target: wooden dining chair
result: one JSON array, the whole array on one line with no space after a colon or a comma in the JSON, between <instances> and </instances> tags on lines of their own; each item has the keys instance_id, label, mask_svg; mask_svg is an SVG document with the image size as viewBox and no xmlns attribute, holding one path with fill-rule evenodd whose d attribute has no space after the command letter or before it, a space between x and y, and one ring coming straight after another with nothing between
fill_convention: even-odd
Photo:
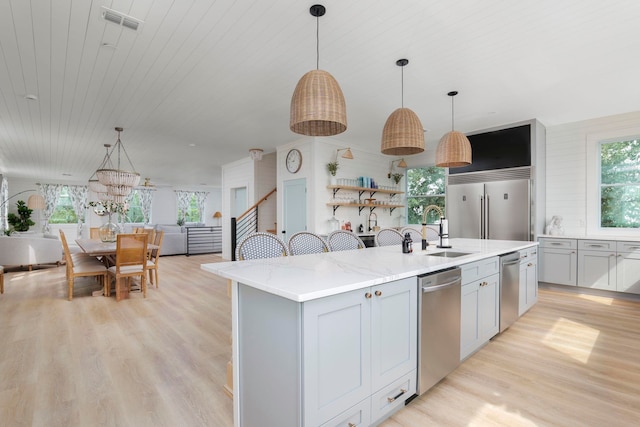
<instances>
[{"instance_id":1,"label":"wooden dining chair","mask_svg":"<svg viewBox=\"0 0 640 427\"><path fill-rule=\"evenodd\" d=\"M153 243L155 239L155 236L156 230L153 228L136 227L133 229L133 233L147 233L149 237L148 239L148 243Z\"/></svg>"},{"instance_id":2,"label":"wooden dining chair","mask_svg":"<svg viewBox=\"0 0 640 427\"><path fill-rule=\"evenodd\" d=\"M157 248L152 249L148 251L148 258L146 263L146 267L149 273L149 283L153 286L155 282L155 286L157 289L159 285L158 270L159 259L164 235L164 231L157 231L155 234L155 239L153 243Z\"/></svg>"},{"instance_id":3,"label":"wooden dining chair","mask_svg":"<svg viewBox=\"0 0 640 427\"><path fill-rule=\"evenodd\" d=\"M74 281L78 277L96 277L101 285L104 294L108 295L107 268L99 260L94 257L89 256L85 254L73 254L70 252L64 232L60 229L60 235L66 263L66 271L68 286L68 300L71 301L73 296Z\"/></svg>"},{"instance_id":4,"label":"wooden dining chair","mask_svg":"<svg viewBox=\"0 0 640 427\"><path fill-rule=\"evenodd\" d=\"M131 234L117 234L115 264L107 269L109 276L114 276L115 280L116 298L116 302L122 299L130 292L131 279L139 276L141 289L144 297L146 298L146 270L148 233L133 233Z\"/></svg>"}]
</instances>

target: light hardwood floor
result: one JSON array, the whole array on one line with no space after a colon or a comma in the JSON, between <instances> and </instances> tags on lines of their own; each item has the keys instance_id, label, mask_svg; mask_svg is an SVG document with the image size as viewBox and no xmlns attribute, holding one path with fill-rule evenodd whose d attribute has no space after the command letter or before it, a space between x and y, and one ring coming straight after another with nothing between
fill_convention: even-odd
<instances>
[{"instance_id":1,"label":"light hardwood floor","mask_svg":"<svg viewBox=\"0 0 640 427\"><path fill-rule=\"evenodd\" d=\"M77 281L72 302L67 301L64 267L6 273L5 294L0 296L0 417L1 426L219 426L232 426L232 401L222 392L230 350L230 307L225 280L200 270L200 264L219 261L216 255L162 257L160 264L160 289L149 288L146 300L134 292L131 299L116 303L115 299L90 296L99 286L89 279ZM464 363L447 378L382 424L386 427L413 426L633 426L640 420L640 303L540 289L540 302L525 316Z\"/></svg>"}]
</instances>

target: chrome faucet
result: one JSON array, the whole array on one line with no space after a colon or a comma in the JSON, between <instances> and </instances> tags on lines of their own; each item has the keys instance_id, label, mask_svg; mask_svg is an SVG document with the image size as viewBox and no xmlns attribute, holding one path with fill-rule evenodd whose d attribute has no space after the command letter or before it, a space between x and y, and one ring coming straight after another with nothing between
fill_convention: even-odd
<instances>
[{"instance_id":1,"label":"chrome faucet","mask_svg":"<svg viewBox=\"0 0 640 427\"><path fill-rule=\"evenodd\" d=\"M422 219L422 227L421 231L422 237L422 250L427 250L428 244L426 237L427 229L426 225L427 217L428 213L433 210L437 211L439 215L441 220L444 216L442 209L436 205L429 205L424 208Z\"/></svg>"}]
</instances>

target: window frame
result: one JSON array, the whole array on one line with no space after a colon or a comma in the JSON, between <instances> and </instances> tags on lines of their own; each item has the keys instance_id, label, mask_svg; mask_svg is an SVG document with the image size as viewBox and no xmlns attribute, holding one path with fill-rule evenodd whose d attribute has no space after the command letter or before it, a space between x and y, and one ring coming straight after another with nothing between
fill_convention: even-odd
<instances>
[{"instance_id":1,"label":"window frame","mask_svg":"<svg viewBox=\"0 0 640 427\"><path fill-rule=\"evenodd\" d=\"M439 168L434 165L421 165L423 166L407 167L405 174L405 196L406 204L405 209L406 225L421 225L421 221L417 223L411 223L410 220L409 210L410 208L409 203L409 199L424 198L441 198L443 201L443 208L442 206L443 214L446 210L447 197L446 190L446 185L447 173L445 168ZM442 170L443 186L443 193L435 195L420 195L422 196L411 195L409 192L409 171L413 169L429 169L432 168L437 168ZM427 225L437 225L438 223L433 222L429 223L428 221Z\"/></svg>"},{"instance_id":2,"label":"window frame","mask_svg":"<svg viewBox=\"0 0 640 427\"><path fill-rule=\"evenodd\" d=\"M640 138L640 127L620 129L597 133L587 134L586 143L586 156L587 160L586 169L586 233L593 235L606 235L610 236L621 235L640 236L640 228L606 227L601 227L601 161L600 150L601 144L606 143L626 141Z\"/></svg>"},{"instance_id":3,"label":"window frame","mask_svg":"<svg viewBox=\"0 0 640 427\"><path fill-rule=\"evenodd\" d=\"M69 186L66 185L62 185L58 197L56 201L56 205L54 209L49 218L49 224L58 226L61 225L76 225L78 222L78 218L76 213L74 207L73 203L69 194ZM57 221L52 222L57 210L60 208L62 209L68 206L59 204L63 198L62 193L64 191L66 192L66 196L63 197L69 197L69 205L67 205L71 207L71 213L73 214L74 220L70 222L55 222Z\"/></svg>"}]
</instances>

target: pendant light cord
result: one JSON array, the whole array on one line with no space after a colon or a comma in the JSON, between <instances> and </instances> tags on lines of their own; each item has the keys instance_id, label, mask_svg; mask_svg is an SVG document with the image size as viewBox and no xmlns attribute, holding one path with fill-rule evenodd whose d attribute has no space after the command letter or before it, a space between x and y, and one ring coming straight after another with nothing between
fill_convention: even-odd
<instances>
[{"instance_id":1,"label":"pendant light cord","mask_svg":"<svg viewBox=\"0 0 640 427\"><path fill-rule=\"evenodd\" d=\"M317 54L316 63L316 69L319 70L319 16L316 16L316 50Z\"/></svg>"},{"instance_id":2,"label":"pendant light cord","mask_svg":"<svg viewBox=\"0 0 640 427\"><path fill-rule=\"evenodd\" d=\"M404 108L404 66L402 66L401 69L401 107Z\"/></svg>"},{"instance_id":3,"label":"pendant light cord","mask_svg":"<svg viewBox=\"0 0 640 427\"><path fill-rule=\"evenodd\" d=\"M451 118L452 125L452 131L454 131L454 96L452 96L451 99L452 103L451 101L452 119Z\"/></svg>"}]
</instances>

